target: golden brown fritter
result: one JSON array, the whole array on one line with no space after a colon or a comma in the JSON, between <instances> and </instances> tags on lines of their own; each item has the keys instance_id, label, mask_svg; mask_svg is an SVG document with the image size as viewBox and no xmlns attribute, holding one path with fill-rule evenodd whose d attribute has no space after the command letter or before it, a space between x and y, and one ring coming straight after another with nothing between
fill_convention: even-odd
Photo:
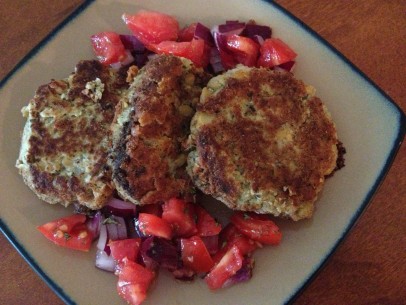
<instances>
[{"instance_id":1,"label":"golden brown fritter","mask_svg":"<svg viewBox=\"0 0 406 305\"><path fill-rule=\"evenodd\" d=\"M306 86L287 72L279 72L261 68L251 68L240 66L210 80L203 92L191 125L191 135L188 142L192 149L188 158L188 172L196 186L205 193L213 196L233 209L288 217L294 220L311 217L316 199L323 186L325 177L333 171L336 165L338 140L335 127L328 112L320 99L314 96L314 89Z\"/></svg>"},{"instance_id":2,"label":"golden brown fritter","mask_svg":"<svg viewBox=\"0 0 406 305\"><path fill-rule=\"evenodd\" d=\"M187 154L182 146L189 133L190 121L195 111L195 105L200 97L201 91L208 81L208 75L201 69L195 68L189 60L172 56L160 55L149 61L146 66L141 69L130 85L128 100L124 100L118 105L115 122L113 125L114 147L111 159L113 171L113 180L120 196L136 204L151 204L163 201L176 196L190 197L193 188L190 179L185 171Z\"/></svg>"},{"instance_id":3,"label":"golden brown fritter","mask_svg":"<svg viewBox=\"0 0 406 305\"><path fill-rule=\"evenodd\" d=\"M111 172L106 164L109 151L111 147L111 135L110 126L113 119L116 105L128 86L125 80L125 71L116 72L103 66L97 61L90 60L78 62L74 72L67 79L55 80L38 88L34 97L22 111L27 120L23 133L20 154L16 165L26 184L43 200L53 204L60 203L67 206L73 203L79 203L93 209L101 208L112 195Z\"/></svg>"}]
</instances>

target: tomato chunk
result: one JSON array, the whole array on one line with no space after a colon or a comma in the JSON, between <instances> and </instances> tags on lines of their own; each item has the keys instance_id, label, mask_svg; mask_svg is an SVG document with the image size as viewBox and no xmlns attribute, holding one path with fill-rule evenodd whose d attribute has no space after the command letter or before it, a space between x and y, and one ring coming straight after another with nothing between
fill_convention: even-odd
<instances>
[{"instance_id":1,"label":"tomato chunk","mask_svg":"<svg viewBox=\"0 0 406 305\"><path fill-rule=\"evenodd\" d=\"M81 214L76 214L70 216L64 217L47 223L42 225L37 228L46 238L50 240L54 243L60 246L83 251L88 251L90 248L93 239L93 235L88 229L85 223L86 219L86 216Z\"/></svg>"},{"instance_id":2,"label":"tomato chunk","mask_svg":"<svg viewBox=\"0 0 406 305\"><path fill-rule=\"evenodd\" d=\"M148 49L158 54L173 54L173 55L186 58L190 60L198 67L206 67L209 61L210 49L206 47L206 45L204 41L200 39L193 39L193 40L186 42L164 41L158 44L152 44L148 45Z\"/></svg>"},{"instance_id":3,"label":"tomato chunk","mask_svg":"<svg viewBox=\"0 0 406 305\"><path fill-rule=\"evenodd\" d=\"M178 36L178 41L182 42L186 42L190 41L194 39L195 31L196 31L197 23L193 23L188 26L180 30Z\"/></svg>"},{"instance_id":4,"label":"tomato chunk","mask_svg":"<svg viewBox=\"0 0 406 305\"><path fill-rule=\"evenodd\" d=\"M227 49L232 52L234 58L237 62L242 64L246 66L252 67L256 65L259 53L260 46L256 42L249 38L234 34L227 36Z\"/></svg>"},{"instance_id":5,"label":"tomato chunk","mask_svg":"<svg viewBox=\"0 0 406 305\"><path fill-rule=\"evenodd\" d=\"M260 56L258 60L258 66L268 67L272 67L286 63L292 61L296 58L297 54L285 43L281 40L277 38L270 38L265 40L260 49Z\"/></svg>"},{"instance_id":6,"label":"tomato chunk","mask_svg":"<svg viewBox=\"0 0 406 305\"><path fill-rule=\"evenodd\" d=\"M171 16L158 12L144 10L140 10L134 15L123 14L122 18L128 27L133 33L135 37L147 46L151 44L157 44L163 41L173 41L177 40L178 36L179 29L179 25L177 20Z\"/></svg>"},{"instance_id":7,"label":"tomato chunk","mask_svg":"<svg viewBox=\"0 0 406 305\"><path fill-rule=\"evenodd\" d=\"M154 272L134 262L124 258L118 265L115 273L118 277L117 290L120 296L130 304L135 305L139 305L145 300L147 291L151 284L155 276Z\"/></svg>"},{"instance_id":8,"label":"tomato chunk","mask_svg":"<svg viewBox=\"0 0 406 305\"><path fill-rule=\"evenodd\" d=\"M203 208L197 205L196 204L195 208L197 219L197 231L199 236L211 236L219 234L222 228L220 224Z\"/></svg>"},{"instance_id":9,"label":"tomato chunk","mask_svg":"<svg viewBox=\"0 0 406 305\"><path fill-rule=\"evenodd\" d=\"M223 247L212 257L215 263L221 260L221 259L225 254L228 250L235 246L240 250L241 255L245 256L250 254L256 250L260 246L259 242L254 241L244 235L231 223L224 228L220 234L220 243Z\"/></svg>"},{"instance_id":10,"label":"tomato chunk","mask_svg":"<svg viewBox=\"0 0 406 305\"><path fill-rule=\"evenodd\" d=\"M206 272L210 271L214 264L212 259L202 239L198 236L193 236L187 239L181 239L181 246L182 260L185 266L191 269L196 272Z\"/></svg>"},{"instance_id":11,"label":"tomato chunk","mask_svg":"<svg viewBox=\"0 0 406 305\"><path fill-rule=\"evenodd\" d=\"M163 219L159 217L152 214L140 213L138 219L138 227L141 233L147 236L154 236L161 237L167 239L171 239L173 234L172 229L169 223Z\"/></svg>"},{"instance_id":12,"label":"tomato chunk","mask_svg":"<svg viewBox=\"0 0 406 305\"><path fill-rule=\"evenodd\" d=\"M125 48L118 34L114 32L102 32L91 36L91 42L95 53L98 59L102 64L107 65L124 61L127 57L127 52L126 54Z\"/></svg>"},{"instance_id":13,"label":"tomato chunk","mask_svg":"<svg viewBox=\"0 0 406 305\"><path fill-rule=\"evenodd\" d=\"M230 220L236 227L241 233L253 240L258 241L264 244L277 245L281 242L282 235L275 223L263 215L258 215L254 213L250 213L236 212L231 216Z\"/></svg>"},{"instance_id":14,"label":"tomato chunk","mask_svg":"<svg viewBox=\"0 0 406 305\"><path fill-rule=\"evenodd\" d=\"M243 261L243 257L240 252L237 246L233 246L233 247L229 249L219 262L219 263L215 265L208 275L205 278L205 280L210 289L215 290L223 287L224 283L231 277L235 274L241 269Z\"/></svg>"},{"instance_id":15,"label":"tomato chunk","mask_svg":"<svg viewBox=\"0 0 406 305\"><path fill-rule=\"evenodd\" d=\"M141 240L140 238L134 238L132 239L126 239L120 240L110 241L108 245L109 245L111 253L110 255L117 261L120 261L124 259L124 258L128 258L128 260L135 261L137 257L139 251Z\"/></svg>"},{"instance_id":16,"label":"tomato chunk","mask_svg":"<svg viewBox=\"0 0 406 305\"><path fill-rule=\"evenodd\" d=\"M162 208L163 208L162 218L171 225L175 236L182 237L188 237L193 235L197 233L197 230L195 220L194 208L193 204L187 202L181 199L175 198L171 198L163 204Z\"/></svg>"}]
</instances>

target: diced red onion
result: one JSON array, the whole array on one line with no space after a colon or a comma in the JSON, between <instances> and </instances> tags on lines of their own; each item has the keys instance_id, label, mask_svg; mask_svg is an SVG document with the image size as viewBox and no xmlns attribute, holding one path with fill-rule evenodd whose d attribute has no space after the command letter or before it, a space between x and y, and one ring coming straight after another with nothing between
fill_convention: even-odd
<instances>
[{"instance_id":1,"label":"diced red onion","mask_svg":"<svg viewBox=\"0 0 406 305\"><path fill-rule=\"evenodd\" d=\"M122 217L134 217L136 214L136 206L132 203L127 202L116 198L111 198L108 202L102 209L103 212L109 214Z\"/></svg>"},{"instance_id":2,"label":"diced red onion","mask_svg":"<svg viewBox=\"0 0 406 305\"><path fill-rule=\"evenodd\" d=\"M119 238L117 226L117 224L113 223L106 223L105 226L107 230L108 239L111 240L118 240Z\"/></svg>"},{"instance_id":3,"label":"diced red onion","mask_svg":"<svg viewBox=\"0 0 406 305\"><path fill-rule=\"evenodd\" d=\"M264 38L259 35L255 35L251 38L260 45L262 45L264 42L265 41Z\"/></svg>"},{"instance_id":4,"label":"diced red onion","mask_svg":"<svg viewBox=\"0 0 406 305\"><path fill-rule=\"evenodd\" d=\"M279 68L290 72L293 71L293 70L295 66L295 61L291 61L284 63L277 66L277 68Z\"/></svg>"},{"instance_id":5,"label":"diced red onion","mask_svg":"<svg viewBox=\"0 0 406 305\"><path fill-rule=\"evenodd\" d=\"M120 39L126 49L132 52L132 51L141 52L145 52L146 49L144 44L133 35L120 35Z\"/></svg>"},{"instance_id":6,"label":"diced red onion","mask_svg":"<svg viewBox=\"0 0 406 305\"><path fill-rule=\"evenodd\" d=\"M211 33L209 28L198 22L196 25L194 36L194 38L204 40L209 46L213 46L214 45L214 41Z\"/></svg>"},{"instance_id":7,"label":"diced red onion","mask_svg":"<svg viewBox=\"0 0 406 305\"><path fill-rule=\"evenodd\" d=\"M99 237L101 225L104 218L100 211L97 211L92 217L88 217L86 224L87 228L89 231L93 236L93 240L97 239Z\"/></svg>"},{"instance_id":8,"label":"diced red onion","mask_svg":"<svg viewBox=\"0 0 406 305\"><path fill-rule=\"evenodd\" d=\"M240 35L243 31L245 27L245 23L236 21L238 22L231 22L224 24L219 24L217 28L219 33L230 35L235 34ZM212 32L213 34L213 29Z\"/></svg>"},{"instance_id":9,"label":"diced red onion","mask_svg":"<svg viewBox=\"0 0 406 305\"><path fill-rule=\"evenodd\" d=\"M216 74L217 74L225 70L225 69L222 64L220 54L217 48L216 47L212 47L210 53L210 65L215 75Z\"/></svg>"},{"instance_id":10,"label":"diced red onion","mask_svg":"<svg viewBox=\"0 0 406 305\"><path fill-rule=\"evenodd\" d=\"M142 261L147 268L153 270L158 268L159 266L158 262L157 262L148 255L147 253L153 246L154 238L152 237L150 237L145 239L141 242L140 249L140 254Z\"/></svg>"},{"instance_id":11,"label":"diced red onion","mask_svg":"<svg viewBox=\"0 0 406 305\"><path fill-rule=\"evenodd\" d=\"M124 219L125 218L119 217L115 217L116 222L117 220L117 225L118 239L124 239L128 238L127 228L126 223Z\"/></svg>"},{"instance_id":12,"label":"diced red onion","mask_svg":"<svg viewBox=\"0 0 406 305\"><path fill-rule=\"evenodd\" d=\"M124 218L116 216L111 216L111 221L107 221L105 225L107 229L107 233L109 241L110 240L118 240L125 239L128 237L126 224Z\"/></svg>"},{"instance_id":13,"label":"diced red onion","mask_svg":"<svg viewBox=\"0 0 406 305\"><path fill-rule=\"evenodd\" d=\"M134 218L128 219L124 219L126 223L127 231L128 238L139 238L140 236L137 231L135 227L135 220Z\"/></svg>"},{"instance_id":14,"label":"diced red onion","mask_svg":"<svg viewBox=\"0 0 406 305\"><path fill-rule=\"evenodd\" d=\"M246 24L244 29L241 35L255 40L254 38L255 36L259 36L263 38L264 40L270 38L272 34L272 29L268 26L259 25L255 24L247 23L249 24Z\"/></svg>"},{"instance_id":15,"label":"diced red onion","mask_svg":"<svg viewBox=\"0 0 406 305\"><path fill-rule=\"evenodd\" d=\"M164 268L171 270L177 270L180 266L180 255L175 245L169 241L162 238L155 237L151 237L146 239L141 243L140 252L145 265L154 268L158 265Z\"/></svg>"},{"instance_id":16,"label":"diced red onion","mask_svg":"<svg viewBox=\"0 0 406 305\"><path fill-rule=\"evenodd\" d=\"M97 244L97 248L100 250L105 250L105 248L107 244L108 240L107 229L105 225L101 225L100 230L99 238Z\"/></svg>"},{"instance_id":17,"label":"diced red onion","mask_svg":"<svg viewBox=\"0 0 406 305\"><path fill-rule=\"evenodd\" d=\"M205 245L210 255L213 255L218 252L219 248L219 237L218 235L215 235L211 236L201 236L201 238Z\"/></svg>"},{"instance_id":18,"label":"diced red onion","mask_svg":"<svg viewBox=\"0 0 406 305\"><path fill-rule=\"evenodd\" d=\"M141 68L148 62L149 58L149 54L153 54L149 51L148 51L141 53L133 52L132 54L134 58L134 64L139 68Z\"/></svg>"},{"instance_id":19,"label":"diced red onion","mask_svg":"<svg viewBox=\"0 0 406 305\"><path fill-rule=\"evenodd\" d=\"M116 265L116 261L104 251L102 250L98 250L96 254L96 258L95 263L96 267L103 270L111 272L114 272L115 270Z\"/></svg>"},{"instance_id":20,"label":"diced red onion","mask_svg":"<svg viewBox=\"0 0 406 305\"><path fill-rule=\"evenodd\" d=\"M235 284L247 281L252 278L252 271L254 267L254 261L251 257L247 257L243 260L241 269L237 271L238 272L231 277L223 284L223 288L231 286Z\"/></svg>"}]
</instances>

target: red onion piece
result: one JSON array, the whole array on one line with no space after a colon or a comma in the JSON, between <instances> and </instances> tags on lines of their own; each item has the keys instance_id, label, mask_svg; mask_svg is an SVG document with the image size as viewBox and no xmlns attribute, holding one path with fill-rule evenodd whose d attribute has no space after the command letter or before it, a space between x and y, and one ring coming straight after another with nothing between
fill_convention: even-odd
<instances>
[{"instance_id":1,"label":"red onion piece","mask_svg":"<svg viewBox=\"0 0 406 305\"><path fill-rule=\"evenodd\" d=\"M231 277L223 284L223 288L231 286L235 284L247 281L252 278L252 271L254 267L254 261L251 257L247 257L243 260L241 269L237 271L238 272Z\"/></svg>"},{"instance_id":2,"label":"red onion piece","mask_svg":"<svg viewBox=\"0 0 406 305\"><path fill-rule=\"evenodd\" d=\"M255 24L247 23L249 24L246 24L244 29L241 35L255 40L254 38L255 36L259 36L263 38L264 40L270 38L272 34L272 29L268 26L259 25Z\"/></svg>"},{"instance_id":3,"label":"red onion piece","mask_svg":"<svg viewBox=\"0 0 406 305\"><path fill-rule=\"evenodd\" d=\"M264 42L265 40L259 35L255 35L251 38L261 46Z\"/></svg>"},{"instance_id":4,"label":"red onion piece","mask_svg":"<svg viewBox=\"0 0 406 305\"><path fill-rule=\"evenodd\" d=\"M277 66L277 67L290 72L293 71L295 65L295 61L291 61L284 63Z\"/></svg>"},{"instance_id":5,"label":"red onion piece","mask_svg":"<svg viewBox=\"0 0 406 305\"><path fill-rule=\"evenodd\" d=\"M118 223L117 225L118 239L124 239L128 238L126 222L125 222L124 218L120 217L115 217L115 219Z\"/></svg>"},{"instance_id":6,"label":"red onion piece","mask_svg":"<svg viewBox=\"0 0 406 305\"><path fill-rule=\"evenodd\" d=\"M153 259L147 254L149 250L153 247L154 237L148 237L141 242L140 250L140 254L142 261L147 268L151 270L154 270L158 268L159 266L158 262Z\"/></svg>"},{"instance_id":7,"label":"red onion piece","mask_svg":"<svg viewBox=\"0 0 406 305\"><path fill-rule=\"evenodd\" d=\"M212 47L210 53L210 65L212 69L214 74L218 74L223 71L225 70L225 69L222 64L220 54L217 48L216 47Z\"/></svg>"},{"instance_id":8,"label":"red onion piece","mask_svg":"<svg viewBox=\"0 0 406 305\"><path fill-rule=\"evenodd\" d=\"M134 204L115 198L111 198L108 202L102 209L103 212L112 215L123 217L134 217L136 214L136 207Z\"/></svg>"},{"instance_id":9,"label":"red onion piece","mask_svg":"<svg viewBox=\"0 0 406 305\"><path fill-rule=\"evenodd\" d=\"M99 238L97 244L97 248L100 250L105 250L106 244L107 246L108 240L107 229L105 225L101 225L100 230Z\"/></svg>"},{"instance_id":10,"label":"red onion piece","mask_svg":"<svg viewBox=\"0 0 406 305\"><path fill-rule=\"evenodd\" d=\"M177 250L176 246L171 242L162 238L155 237L151 237L144 240L141 244L140 250L141 256L146 266L148 267L148 265L154 268L158 265L161 267L168 269L172 271L178 269L181 263L180 254Z\"/></svg>"},{"instance_id":11,"label":"red onion piece","mask_svg":"<svg viewBox=\"0 0 406 305\"><path fill-rule=\"evenodd\" d=\"M210 255L213 255L218 252L219 248L219 237L218 235L215 235L211 236L201 236L201 238L205 245Z\"/></svg>"},{"instance_id":12,"label":"red onion piece","mask_svg":"<svg viewBox=\"0 0 406 305\"><path fill-rule=\"evenodd\" d=\"M194 38L203 40L210 46L214 46L214 41L211 33L209 28L198 22L196 25L194 36Z\"/></svg>"},{"instance_id":13,"label":"red onion piece","mask_svg":"<svg viewBox=\"0 0 406 305\"><path fill-rule=\"evenodd\" d=\"M140 53L145 52L146 49L144 44L133 35L120 35L120 39L126 49L132 52L133 51L139 52Z\"/></svg>"},{"instance_id":14,"label":"red onion piece","mask_svg":"<svg viewBox=\"0 0 406 305\"><path fill-rule=\"evenodd\" d=\"M106 219L106 223L105 225L107 229L107 233L109 241L110 240L116 240L125 239L128 237L126 223L124 219L124 218L116 216L110 216L112 217Z\"/></svg>"},{"instance_id":15,"label":"red onion piece","mask_svg":"<svg viewBox=\"0 0 406 305\"><path fill-rule=\"evenodd\" d=\"M97 211L92 217L88 217L87 222L86 220L86 225L89 231L93 236L93 240L97 239L99 237L101 225L104 218L100 211Z\"/></svg>"},{"instance_id":16,"label":"red onion piece","mask_svg":"<svg viewBox=\"0 0 406 305\"><path fill-rule=\"evenodd\" d=\"M218 32L223 34L230 35L235 34L240 35L243 31L245 27L245 23L236 21L234 22L235 21L224 24L222 24L218 25Z\"/></svg>"},{"instance_id":17,"label":"red onion piece","mask_svg":"<svg viewBox=\"0 0 406 305\"><path fill-rule=\"evenodd\" d=\"M111 272L114 272L115 270L116 265L116 261L104 251L102 250L98 250L96 254L96 258L95 263L96 267L103 270Z\"/></svg>"}]
</instances>

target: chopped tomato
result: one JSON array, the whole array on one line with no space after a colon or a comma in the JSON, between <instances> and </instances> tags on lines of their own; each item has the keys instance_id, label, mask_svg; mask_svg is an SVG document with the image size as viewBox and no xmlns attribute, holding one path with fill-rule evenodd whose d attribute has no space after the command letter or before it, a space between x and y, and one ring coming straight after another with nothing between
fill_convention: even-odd
<instances>
[{"instance_id":1,"label":"chopped tomato","mask_svg":"<svg viewBox=\"0 0 406 305\"><path fill-rule=\"evenodd\" d=\"M220 224L203 208L197 205L196 204L195 208L197 219L197 223L196 223L198 235L201 236L211 236L219 234L222 228Z\"/></svg>"},{"instance_id":2,"label":"chopped tomato","mask_svg":"<svg viewBox=\"0 0 406 305\"><path fill-rule=\"evenodd\" d=\"M237 246L242 256L248 255L258 248L260 245L259 243L250 239L244 235L231 223L224 228L220 234L220 243L222 247L213 257L213 260L216 262L220 261L227 251L234 246Z\"/></svg>"},{"instance_id":3,"label":"chopped tomato","mask_svg":"<svg viewBox=\"0 0 406 305\"><path fill-rule=\"evenodd\" d=\"M76 214L69 216L65 217L49 222L38 227L37 229L48 239L60 246L83 251L89 251L93 238L93 236L88 229L85 223L86 219L86 216L82 214Z\"/></svg>"},{"instance_id":4,"label":"chopped tomato","mask_svg":"<svg viewBox=\"0 0 406 305\"><path fill-rule=\"evenodd\" d=\"M158 54L171 54L189 59L198 67L204 67L208 65L209 59L209 48L207 48L205 42L200 39L193 39L192 41L186 42L164 41L158 44L152 44L148 45L148 49Z\"/></svg>"},{"instance_id":5,"label":"chopped tomato","mask_svg":"<svg viewBox=\"0 0 406 305\"><path fill-rule=\"evenodd\" d=\"M118 34L114 32L102 32L91 36L91 42L95 53L97 57L102 64L107 65L124 61L127 57L127 52L126 54L125 48Z\"/></svg>"},{"instance_id":6,"label":"chopped tomato","mask_svg":"<svg viewBox=\"0 0 406 305\"><path fill-rule=\"evenodd\" d=\"M117 289L118 293L128 304L133 305L139 305L143 303L147 296L146 292L137 284L128 284L120 286L120 281L117 285Z\"/></svg>"},{"instance_id":7,"label":"chopped tomato","mask_svg":"<svg viewBox=\"0 0 406 305\"><path fill-rule=\"evenodd\" d=\"M165 202L162 207L163 209L162 217L166 222L170 224L176 237L188 237L193 235L197 233L197 230L195 220L194 205L185 201L181 199L176 198L172 198Z\"/></svg>"},{"instance_id":8,"label":"chopped tomato","mask_svg":"<svg viewBox=\"0 0 406 305\"><path fill-rule=\"evenodd\" d=\"M161 237L167 239L171 239L173 234L172 229L169 223L163 219L157 216L150 214L144 213L140 213L138 219L138 227L141 233L148 236L154 236Z\"/></svg>"},{"instance_id":9,"label":"chopped tomato","mask_svg":"<svg viewBox=\"0 0 406 305\"><path fill-rule=\"evenodd\" d=\"M282 235L275 223L263 215L258 215L254 213L250 213L236 212L231 216L230 220L242 234L253 240L257 241L264 244L278 245L281 241Z\"/></svg>"},{"instance_id":10,"label":"chopped tomato","mask_svg":"<svg viewBox=\"0 0 406 305\"><path fill-rule=\"evenodd\" d=\"M234 34L227 36L227 49L232 53L234 58L237 62L250 67L255 66L257 62L260 47L259 44L250 38Z\"/></svg>"},{"instance_id":11,"label":"chopped tomato","mask_svg":"<svg viewBox=\"0 0 406 305\"><path fill-rule=\"evenodd\" d=\"M243 257L240 252L237 246L233 246L233 247L229 249L219 262L219 263L214 266L210 272L205 278L205 280L210 289L215 290L223 287L224 283L231 277L235 274L241 269L243 261Z\"/></svg>"},{"instance_id":12,"label":"chopped tomato","mask_svg":"<svg viewBox=\"0 0 406 305\"><path fill-rule=\"evenodd\" d=\"M212 259L202 239L198 236L193 236L187 239L181 238L181 246L182 260L185 266L191 269L196 272L206 272L210 271L214 264Z\"/></svg>"},{"instance_id":13,"label":"chopped tomato","mask_svg":"<svg viewBox=\"0 0 406 305\"><path fill-rule=\"evenodd\" d=\"M126 257L130 260L135 262L139 251L141 240L140 238L134 238L132 239L126 239L120 240L110 241L108 245L110 247L111 255L116 261L120 261Z\"/></svg>"},{"instance_id":14,"label":"chopped tomato","mask_svg":"<svg viewBox=\"0 0 406 305\"><path fill-rule=\"evenodd\" d=\"M160 43L164 41L173 41L177 40L178 36L179 29L179 25L177 20L171 16L159 12L140 10L134 15L123 14L122 18L128 27L133 33L135 37L147 46L151 44L156 44Z\"/></svg>"},{"instance_id":15,"label":"chopped tomato","mask_svg":"<svg viewBox=\"0 0 406 305\"><path fill-rule=\"evenodd\" d=\"M197 23L193 23L179 31L178 37L178 41L183 42L187 42L193 40L197 25Z\"/></svg>"},{"instance_id":16,"label":"chopped tomato","mask_svg":"<svg viewBox=\"0 0 406 305\"><path fill-rule=\"evenodd\" d=\"M146 293L152 282L155 276L154 272L126 258L124 258L118 265L115 273L118 277L117 290L120 296L130 304L135 305L139 305L144 301L146 297Z\"/></svg>"},{"instance_id":17,"label":"chopped tomato","mask_svg":"<svg viewBox=\"0 0 406 305\"><path fill-rule=\"evenodd\" d=\"M260 49L260 56L258 60L258 66L271 67L283 64L292 61L296 58L297 54L285 43L281 40L277 38L270 38L265 40Z\"/></svg>"}]
</instances>

